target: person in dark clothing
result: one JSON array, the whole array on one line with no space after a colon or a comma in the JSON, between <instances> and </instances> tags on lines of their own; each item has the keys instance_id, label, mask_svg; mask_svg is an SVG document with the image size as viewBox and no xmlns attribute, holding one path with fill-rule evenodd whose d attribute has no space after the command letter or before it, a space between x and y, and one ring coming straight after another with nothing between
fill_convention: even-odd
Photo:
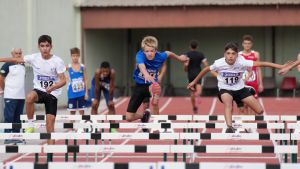
<instances>
[{"instance_id":1,"label":"person in dark clothing","mask_svg":"<svg viewBox=\"0 0 300 169\"><path fill-rule=\"evenodd\" d=\"M203 53L198 51L197 52L198 45L197 41L193 40L190 44L190 51L186 53L186 55L189 59L189 60L184 66L185 71L187 72L188 78L189 83L193 81L199 73L201 70L201 65L203 64L205 67L209 65L207 60ZM199 104L201 103L200 98L199 98L202 91L202 84L201 86L202 79L200 79L196 84L195 86L194 86L196 90L190 92L192 107L193 107L193 111L195 114L198 113L198 108L197 104Z\"/></svg>"}]
</instances>

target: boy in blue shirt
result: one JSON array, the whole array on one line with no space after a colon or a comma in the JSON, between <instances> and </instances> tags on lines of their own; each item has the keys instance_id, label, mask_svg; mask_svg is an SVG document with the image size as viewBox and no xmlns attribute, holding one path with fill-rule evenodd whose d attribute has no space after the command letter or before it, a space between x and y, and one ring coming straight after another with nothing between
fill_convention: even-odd
<instances>
[{"instance_id":1,"label":"boy in blue shirt","mask_svg":"<svg viewBox=\"0 0 300 169\"><path fill-rule=\"evenodd\" d=\"M87 78L86 69L84 65L79 63L80 54L80 50L77 47L70 49L72 61L72 63L68 65L67 69L69 73L68 97L68 109L73 116L76 112L76 110L79 110L80 115L84 114L85 105L85 100L89 99L88 98Z\"/></svg>"},{"instance_id":2,"label":"boy in blue shirt","mask_svg":"<svg viewBox=\"0 0 300 169\"><path fill-rule=\"evenodd\" d=\"M152 97L151 103L153 107L153 114L158 114L159 110L158 101L160 93L160 86L158 82L158 73L165 61L169 58L174 58L182 62L188 61L187 57L183 55L179 56L169 51L161 52L157 51L158 43L157 39L152 36L147 36L142 39L141 46L142 50L138 51L136 55L136 67L134 71L133 77L136 84L132 95L129 102L126 114L126 120L131 122L132 121L139 119L144 123L149 121L150 117L150 110L148 109L145 110L144 113L138 113L136 112L143 101L146 98Z\"/></svg>"}]
</instances>

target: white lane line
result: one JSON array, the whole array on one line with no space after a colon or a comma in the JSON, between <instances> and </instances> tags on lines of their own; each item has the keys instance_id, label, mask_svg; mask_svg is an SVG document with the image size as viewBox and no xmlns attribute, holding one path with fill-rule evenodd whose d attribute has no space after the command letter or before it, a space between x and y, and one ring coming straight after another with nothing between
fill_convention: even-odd
<instances>
[{"instance_id":1,"label":"white lane line","mask_svg":"<svg viewBox=\"0 0 300 169\"><path fill-rule=\"evenodd\" d=\"M263 115L266 116L267 114L267 112L264 105L262 98L259 98L259 101L262 106L264 110L264 111ZM280 163L282 163L281 156L279 153L276 153L276 157L277 157ZM275 144L277 147L277 144L274 139L273 141L272 139L272 143L275 148ZM268 132L272 134L273 133L271 129L268 129ZM268 120L267 122L269 122Z\"/></svg>"},{"instance_id":2,"label":"white lane line","mask_svg":"<svg viewBox=\"0 0 300 169\"><path fill-rule=\"evenodd\" d=\"M168 99L164 104L159 110L159 112L161 112L169 105L172 100L172 99L170 96ZM103 163L104 162L109 158L113 156L114 152L113 152L107 156L100 161L100 163ZM131 139L129 138L127 139L120 144L120 145L124 145L128 143ZM138 129L133 133L136 133L140 131L142 129L138 128L140 129Z\"/></svg>"},{"instance_id":3,"label":"white lane line","mask_svg":"<svg viewBox=\"0 0 300 169\"><path fill-rule=\"evenodd\" d=\"M209 116L213 114L214 113L216 108L217 98L215 97L212 102L212 104L209 112ZM196 153L192 153L194 154L191 154L190 162L194 162L196 156L197 157L198 157ZM202 141L203 140L198 140L197 145L201 145ZM201 133L205 133L206 132L206 128L204 128Z\"/></svg>"}]
</instances>

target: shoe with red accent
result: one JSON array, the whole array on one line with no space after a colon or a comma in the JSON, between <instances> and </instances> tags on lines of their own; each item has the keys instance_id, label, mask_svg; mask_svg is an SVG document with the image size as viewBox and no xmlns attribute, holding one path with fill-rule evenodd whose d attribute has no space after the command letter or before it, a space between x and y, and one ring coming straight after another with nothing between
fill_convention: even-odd
<instances>
[{"instance_id":1,"label":"shoe with red accent","mask_svg":"<svg viewBox=\"0 0 300 169\"><path fill-rule=\"evenodd\" d=\"M151 99L151 103L155 105L157 105L159 103L159 99L161 91L161 87L160 87L159 83L155 82L153 83L149 86L149 90L151 94L152 98Z\"/></svg>"}]
</instances>

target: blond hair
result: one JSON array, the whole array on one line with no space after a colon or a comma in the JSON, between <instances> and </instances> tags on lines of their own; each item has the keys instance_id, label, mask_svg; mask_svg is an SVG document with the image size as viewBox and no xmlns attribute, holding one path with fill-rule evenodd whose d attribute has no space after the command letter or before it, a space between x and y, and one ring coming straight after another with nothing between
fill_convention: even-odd
<instances>
[{"instance_id":1,"label":"blond hair","mask_svg":"<svg viewBox=\"0 0 300 169\"><path fill-rule=\"evenodd\" d=\"M146 46L155 48L156 50L158 47L158 40L153 36L148 36L144 37L141 43L141 47L144 51L144 49Z\"/></svg>"}]
</instances>

